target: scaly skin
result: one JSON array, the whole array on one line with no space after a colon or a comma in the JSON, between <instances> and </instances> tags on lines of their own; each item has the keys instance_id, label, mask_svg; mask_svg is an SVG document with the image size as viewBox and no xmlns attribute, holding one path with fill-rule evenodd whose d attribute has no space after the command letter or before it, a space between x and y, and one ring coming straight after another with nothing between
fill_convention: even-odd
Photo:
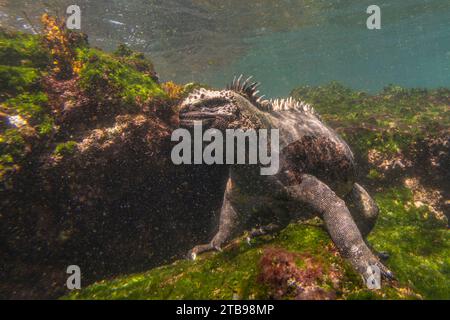
<instances>
[{"instance_id":1,"label":"scaly skin","mask_svg":"<svg viewBox=\"0 0 450 320\"><path fill-rule=\"evenodd\" d=\"M313 212L323 219L327 231L342 255L348 259L356 270L367 279L371 274L367 274L369 265L377 265L385 277L392 278L393 274L379 260L366 244L365 237L370 233L377 219L378 209L375 203L367 192L355 182L355 164L353 154L347 144L330 128L323 123L313 108L306 104L292 99L269 101L258 98L256 88L258 84L240 80L242 76L230 85L227 90L217 91L201 89L190 94L182 103L179 116L181 126L188 128L193 126L194 121L203 121L203 128L214 128L223 131L227 129L280 129L280 168L277 174L272 176L261 176L259 165L230 165L229 177L220 214L219 230L210 243L194 247L189 254L194 258L200 253L211 250L218 250L229 241L249 228L259 226L249 234L255 236L282 229L292 221L308 217L308 213Z\"/></svg>"}]
</instances>

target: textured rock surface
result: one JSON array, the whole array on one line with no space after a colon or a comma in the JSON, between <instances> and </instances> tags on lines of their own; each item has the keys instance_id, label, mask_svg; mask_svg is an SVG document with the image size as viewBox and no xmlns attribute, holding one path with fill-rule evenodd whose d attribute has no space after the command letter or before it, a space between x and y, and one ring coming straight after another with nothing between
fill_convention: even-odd
<instances>
[{"instance_id":1,"label":"textured rock surface","mask_svg":"<svg viewBox=\"0 0 450 320\"><path fill-rule=\"evenodd\" d=\"M4 32L0 48L0 52L19 51L35 70L32 87L20 88L1 88L5 114L5 126L1 132L2 162L0 232L2 267L0 278L0 297L31 298L56 297L63 294L67 266L73 264L80 265L85 283L119 274L144 270L183 255L195 244L208 238L208 231L214 220L214 210L221 206L222 197L218 190L223 189L225 168L201 167L184 168L174 166L170 160L171 141L170 134L177 125L173 108L183 88L155 82L154 73L147 70L152 65L139 56L137 64L134 53L127 57L110 55L84 47L75 47L78 71L68 78L59 76L44 63L39 65L33 61L37 48L50 56L50 49L36 38ZM40 134L40 125L45 117L50 118L48 132ZM13 125L10 120L14 115L26 119L23 125ZM11 83L21 83L10 74L6 74ZM43 96L31 101L23 94ZM21 44L31 42L35 49ZM15 62L9 59L1 59L2 63Z\"/></svg>"}]
</instances>

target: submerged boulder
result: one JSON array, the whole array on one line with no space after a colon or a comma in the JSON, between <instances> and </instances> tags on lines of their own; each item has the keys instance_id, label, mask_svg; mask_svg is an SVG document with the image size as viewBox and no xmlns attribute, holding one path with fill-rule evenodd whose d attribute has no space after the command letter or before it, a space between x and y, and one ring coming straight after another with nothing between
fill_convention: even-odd
<instances>
[{"instance_id":1,"label":"submerged boulder","mask_svg":"<svg viewBox=\"0 0 450 320\"><path fill-rule=\"evenodd\" d=\"M446 299L450 296L448 276L450 241L444 222L435 218L426 208L417 208L411 203L412 194L409 190L393 188L377 194L376 199L380 206L381 214L380 220L368 241L378 250L387 250L391 255L386 264L395 272L397 279L393 281L382 281L380 290L369 290L363 280L339 254L319 220L312 220L292 224L278 234L254 239L248 245L245 235L237 239L218 253L201 254L196 261L182 260L141 273L124 276L98 282L79 291L75 291L62 299L309 299Z\"/></svg>"},{"instance_id":2,"label":"submerged boulder","mask_svg":"<svg viewBox=\"0 0 450 320\"><path fill-rule=\"evenodd\" d=\"M65 289L66 270L69 265L79 265L82 271L84 284L113 275L144 270L185 255L192 246L209 238L226 180L226 167L182 167L173 165L170 159L172 129L177 128L177 119L173 109L185 89L172 84L162 85L157 82L151 65L141 54L111 55L90 48L85 44L73 47L67 61L72 65L71 75L61 76L55 73L66 69L52 70L52 58L62 61L62 57L52 57L48 42L37 38L34 43L51 57L47 65L33 64L32 87L23 87L21 82L7 82L21 84L17 89L1 87L5 122L1 132L1 168L0 254L2 258L0 277L0 296L6 298L40 298L61 296ZM34 39L34 36L5 33L1 43L11 47L18 41ZM23 118L24 125L10 125L10 117ZM67 43L50 42L57 47ZM36 54L32 50L23 54Z\"/></svg>"}]
</instances>

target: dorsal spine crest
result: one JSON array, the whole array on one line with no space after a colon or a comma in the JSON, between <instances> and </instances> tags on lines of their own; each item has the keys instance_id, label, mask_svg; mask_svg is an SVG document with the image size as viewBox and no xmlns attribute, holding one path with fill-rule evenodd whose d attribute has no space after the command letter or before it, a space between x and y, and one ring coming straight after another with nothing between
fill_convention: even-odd
<instances>
[{"instance_id":1,"label":"dorsal spine crest","mask_svg":"<svg viewBox=\"0 0 450 320\"><path fill-rule=\"evenodd\" d=\"M250 100L256 107L262 111L269 112L276 112L293 110L306 113L309 113L319 118L320 120L320 117L312 106L303 101L299 101L290 97L286 99L276 99L264 100L264 95L259 96L260 91L256 89L260 86L260 82L251 82L252 76L248 77L245 81L242 74L238 77L235 76L232 83L227 86L227 90L231 90L236 92L244 96Z\"/></svg>"}]
</instances>

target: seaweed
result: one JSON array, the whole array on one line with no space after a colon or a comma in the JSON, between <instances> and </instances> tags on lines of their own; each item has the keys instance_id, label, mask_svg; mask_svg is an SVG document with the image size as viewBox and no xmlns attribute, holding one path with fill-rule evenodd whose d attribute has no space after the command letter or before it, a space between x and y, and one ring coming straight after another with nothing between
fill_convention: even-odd
<instances>
[{"instance_id":1,"label":"seaweed","mask_svg":"<svg viewBox=\"0 0 450 320\"><path fill-rule=\"evenodd\" d=\"M130 106L134 106L150 99L157 98L165 99L166 94L151 77L124 63L119 59L95 49L89 49L86 48L78 50L78 58L82 65L79 72L80 81L79 82L81 87L88 95L97 98L99 103L107 103L111 100L118 100Z\"/></svg>"},{"instance_id":2,"label":"seaweed","mask_svg":"<svg viewBox=\"0 0 450 320\"><path fill-rule=\"evenodd\" d=\"M394 188L375 195L381 209L381 217L369 241L376 249L389 252L391 257L386 264L397 274L398 282L383 282L381 290L369 290L345 260L340 257L326 232L316 220L292 224L274 237L266 236L258 239L250 246L241 238L219 253L206 254L197 261L183 260L139 274L121 277L108 281L102 281L64 297L64 299L231 299L236 296L242 299L294 298L381 299L446 299L450 296L448 271L450 266L450 239L444 223L436 219L423 208L410 207L411 190ZM309 291L304 289L310 287L314 288Z\"/></svg>"},{"instance_id":3,"label":"seaweed","mask_svg":"<svg viewBox=\"0 0 450 320\"><path fill-rule=\"evenodd\" d=\"M336 82L327 85L316 87L305 86L294 89L291 93L293 97L310 103L322 114L324 119L338 129L351 145L356 153L367 154L368 150L374 149L387 154L393 154L407 150L417 141L424 138L437 136L443 131L448 130L450 123L450 113L448 109L450 102L450 89L442 88L433 90L421 89L408 89L393 85L387 86L380 93L373 95L363 92L352 90Z\"/></svg>"}]
</instances>

